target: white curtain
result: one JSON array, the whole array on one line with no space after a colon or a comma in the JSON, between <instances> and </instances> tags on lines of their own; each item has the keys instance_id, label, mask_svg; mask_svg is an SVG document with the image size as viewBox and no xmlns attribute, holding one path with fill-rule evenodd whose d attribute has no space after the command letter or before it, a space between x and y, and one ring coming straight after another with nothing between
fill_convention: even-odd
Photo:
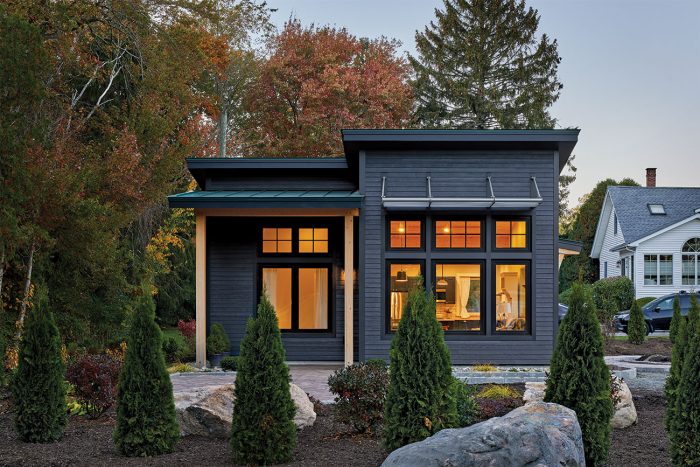
<instances>
[{"instance_id":1,"label":"white curtain","mask_svg":"<svg viewBox=\"0 0 700 467\"><path fill-rule=\"evenodd\" d=\"M314 309L315 321L315 327L318 329L326 329L328 324L327 322L328 314L327 310L328 302L328 270L324 268L322 269L316 269L315 272L316 279L315 284L315 305Z\"/></svg>"},{"instance_id":2,"label":"white curtain","mask_svg":"<svg viewBox=\"0 0 700 467\"><path fill-rule=\"evenodd\" d=\"M263 268L263 286L271 303L276 310L278 309L277 296L277 276L278 272L277 268Z\"/></svg>"},{"instance_id":3,"label":"white curtain","mask_svg":"<svg viewBox=\"0 0 700 467\"><path fill-rule=\"evenodd\" d=\"M458 302L456 305L458 312L458 316L462 318L466 318L470 315L467 309L467 305L469 302L471 278L461 276L457 278L457 287L456 294L458 298Z\"/></svg>"}]
</instances>

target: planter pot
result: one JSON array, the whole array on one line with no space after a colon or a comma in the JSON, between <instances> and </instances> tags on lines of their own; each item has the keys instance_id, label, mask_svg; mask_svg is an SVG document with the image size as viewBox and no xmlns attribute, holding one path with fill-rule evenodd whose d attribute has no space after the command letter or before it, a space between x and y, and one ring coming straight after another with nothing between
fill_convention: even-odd
<instances>
[{"instance_id":1,"label":"planter pot","mask_svg":"<svg viewBox=\"0 0 700 467\"><path fill-rule=\"evenodd\" d=\"M223 353L218 353L220 354L214 354L209 357L210 364L211 368L220 367L221 361L224 355Z\"/></svg>"}]
</instances>

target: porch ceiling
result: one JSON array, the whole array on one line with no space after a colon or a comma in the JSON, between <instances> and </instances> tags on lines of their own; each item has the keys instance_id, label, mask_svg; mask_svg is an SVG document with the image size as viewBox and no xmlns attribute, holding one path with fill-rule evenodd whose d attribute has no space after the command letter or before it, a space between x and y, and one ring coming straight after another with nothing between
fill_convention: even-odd
<instances>
[{"instance_id":1,"label":"porch ceiling","mask_svg":"<svg viewBox=\"0 0 700 467\"><path fill-rule=\"evenodd\" d=\"M359 208L364 196L356 191L316 190L283 191L277 190L245 190L243 191L195 191L176 194L168 197L169 207L174 208Z\"/></svg>"}]
</instances>

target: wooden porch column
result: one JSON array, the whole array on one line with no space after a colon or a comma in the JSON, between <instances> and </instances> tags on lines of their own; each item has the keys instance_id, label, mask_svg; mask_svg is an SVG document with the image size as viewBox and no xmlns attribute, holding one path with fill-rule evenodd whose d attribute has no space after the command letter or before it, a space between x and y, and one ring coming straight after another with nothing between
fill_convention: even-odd
<instances>
[{"instance_id":1,"label":"wooden porch column","mask_svg":"<svg viewBox=\"0 0 700 467\"><path fill-rule=\"evenodd\" d=\"M196 327L196 366L202 368L206 366L206 214L199 210L195 210L196 222Z\"/></svg>"},{"instance_id":2,"label":"wooden porch column","mask_svg":"<svg viewBox=\"0 0 700 467\"><path fill-rule=\"evenodd\" d=\"M344 295L344 356L345 366L353 365L353 340L354 336L353 329L354 320L353 311L353 267L354 263L353 256L354 243L353 239L354 235L354 221L353 212L349 211L345 214L344 220L344 235L345 239L344 246L344 268L345 272Z\"/></svg>"}]
</instances>

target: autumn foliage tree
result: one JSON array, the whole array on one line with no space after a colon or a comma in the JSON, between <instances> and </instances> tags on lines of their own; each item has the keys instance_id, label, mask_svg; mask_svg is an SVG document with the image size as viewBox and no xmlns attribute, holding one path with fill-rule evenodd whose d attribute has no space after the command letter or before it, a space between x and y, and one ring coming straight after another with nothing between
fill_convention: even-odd
<instances>
[{"instance_id":1,"label":"autumn foliage tree","mask_svg":"<svg viewBox=\"0 0 700 467\"><path fill-rule=\"evenodd\" d=\"M365 128L402 127L408 119L412 103L412 95L408 81L408 66L404 59L397 57L398 43L384 38L373 40L357 38L344 29L335 29L328 27L303 27L299 21L293 20L287 23L281 33L271 41L271 57L262 65L259 77L244 100L244 104L250 115L243 131L243 146L247 154L274 156L325 156L342 154L340 128Z\"/></svg>"}]
</instances>

